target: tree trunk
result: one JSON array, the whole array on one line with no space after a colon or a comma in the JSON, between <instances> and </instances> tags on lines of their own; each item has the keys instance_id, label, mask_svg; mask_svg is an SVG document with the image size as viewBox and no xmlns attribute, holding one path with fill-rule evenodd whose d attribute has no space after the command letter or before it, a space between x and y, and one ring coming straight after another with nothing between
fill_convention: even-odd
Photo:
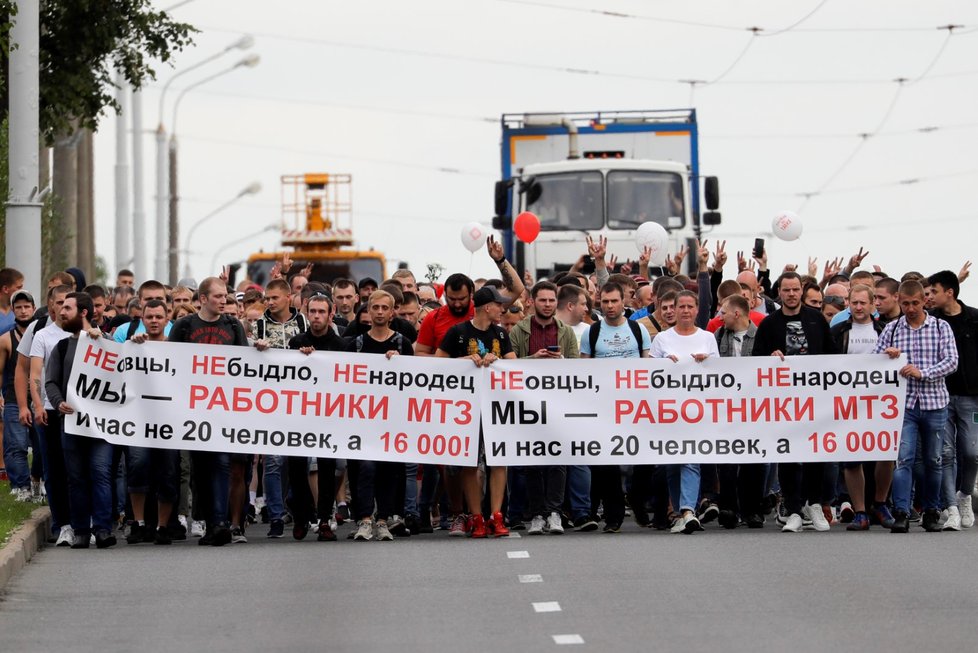
<instances>
[{"instance_id":1,"label":"tree trunk","mask_svg":"<svg viewBox=\"0 0 978 653\"><path fill-rule=\"evenodd\" d=\"M78 157L77 170L77 204L78 226L76 247L77 251L75 259L78 267L82 269L87 279L95 279L94 211L93 192L94 163L93 138L91 130L83 129L78 145L77 152Z\"/></svg>"},{"instance_id":2,"label":"tree trunk","mask_svg":"<svg viewBox=\"0 0 978 653\"><path fill-rule=\"evenodd\" d=\"M78 216L77 189L77 140L77 134L61 134L55 141L53 149L53 188L56 209L61 218L62 229L60 234L52 234L50 256L52 265L56 271L76 264L77 256Z\"/></svg>"}]
</instances>

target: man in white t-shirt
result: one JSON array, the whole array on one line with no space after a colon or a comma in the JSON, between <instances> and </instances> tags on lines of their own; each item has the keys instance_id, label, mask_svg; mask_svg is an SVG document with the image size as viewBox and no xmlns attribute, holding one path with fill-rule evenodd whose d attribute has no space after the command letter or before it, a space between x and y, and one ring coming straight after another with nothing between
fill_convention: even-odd
<instances>
[{"instance_id":1,"label":"man in white t-shirt","mask_svg":"<svg viewBox=\"0 0 978 653\"><path fill-rule=\"evenodd\" d=\"M669 358L675 363L692 360L698 363L710 357L720 357L715 335L694 325L699 307L697 293L685 290L676 295L676 325L658 334L652 342L651 358ZM704 529L694 512L698 502L700 486L700 468L698 464L668 465L667 476L673 506L679 509L680 515L670 532L690 534Z\"/></svg>"},{"instance_id":2,"label":"man in white t-shirt","mask_svg":"<svg viewBox=\"0 0 978 653\"><path fill-rule=\"evenodd\" d=\"M873 507L871 511L866 511L866 485L863 461L842 462L843 472L851 503L845 501L841 504L840 521L848 522L847 531L869 530L871 522L876 522L888 529L893 523L893 518L885 502L893 479L894 462L876 461L874 472L875 486ZM839 352L847 354L869 354L874 352L884 326L873 319L875 304L875 293L873 288L862 284L854 284L849 291L849 317L831 328L831 333Z\"/></svg>"}]
</instances>

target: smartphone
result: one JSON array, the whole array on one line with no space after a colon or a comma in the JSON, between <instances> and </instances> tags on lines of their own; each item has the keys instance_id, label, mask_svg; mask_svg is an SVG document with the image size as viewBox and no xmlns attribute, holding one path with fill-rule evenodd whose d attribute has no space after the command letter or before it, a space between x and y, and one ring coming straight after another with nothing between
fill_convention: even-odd
<instances>
[{"instance_id":1,"label":"smartphone","mask_svg":"<svg viewBox=\"0 0 978 653\"><path fill-rule=\"evenodd\" d=\"M583 266L581 270L582 274L589 275L593 274L595 271L595 264L594 260L591 256L587 255L584 258L584 262Z\"/></svg>"},{"instance_id":2,"label":"smartphone","mask_svg":"<svg viewBox=\"0 0 978 653\"><path fill-rule=\"evenodd\" d=\"M554 346L549 346L546 348L548 352L557 353L561 352L560 351L560 347L557 345L552 345Z\"/></svg>"},{"instance_id":3,"label":"smartphone","mask_svg":"<svg viewBox=\"0 0 978 653\"><path fill-rule=\"evenodd\" d=\"M754 258L761 258L764 253L764 244L765 242L763 238L756 238L755 240L753 252L752 254Z\"/></svg>"}]
</instances>

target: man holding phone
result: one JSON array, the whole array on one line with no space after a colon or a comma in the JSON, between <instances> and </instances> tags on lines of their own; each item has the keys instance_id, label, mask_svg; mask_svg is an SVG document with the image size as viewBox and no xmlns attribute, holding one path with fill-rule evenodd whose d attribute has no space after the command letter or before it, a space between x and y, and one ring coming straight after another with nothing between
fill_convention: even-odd
<instances>
[{"instance_id":1,"label":"man holding phone","mask_svg":"<svg viewBox=\"0 0 978 653\"><path fill-rule=\"evenodd\" d=\"M578 339L572 328L556 318L558 287L550 281L540 281L532 287L530 293L535 312L516 324L510 332L511 343L517 358L559 359L579 357ZM527 498L532 518L527 534L534 535L564 533L560 512L563 503L566 478L566 467L562 465L528 466L526 472Z\"/></svg>"}]
</instances>

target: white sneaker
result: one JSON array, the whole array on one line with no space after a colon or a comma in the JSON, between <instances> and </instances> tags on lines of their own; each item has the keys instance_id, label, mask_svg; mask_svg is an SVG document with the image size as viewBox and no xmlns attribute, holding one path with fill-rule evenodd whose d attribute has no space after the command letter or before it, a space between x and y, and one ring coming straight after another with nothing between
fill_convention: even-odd
<instances>
[{"instance_id":1,"label":"white sneaker","mask_svg":"<svg viewBox=\"0 0 978 653\"><path fill-rule=\"evenodd\" d=\"M186 515L178 515L178 521L181 526L185 529L185 533L190 531L188 519Z\"/></svg>"},{"instance_id":2,"label":"white sneaker","mask_svg":"<svg viewBox=\"0 0 978 653\"><path fill-rule=\"evenodd\" d=\"M782 532L801 532L803 528L803 522L801 517L798 513L793 513L788 516L782 529Z\"/></svg>"},{"instance_id":3,"label":"white sneaker","mask_svg":"<svg viewBox=\"0 0 978 653\"><path fill-rule=\"evenodd\" d=\"M17 488L13 491L14 497L14 501L22 503L28 503L33 501L33 494L29 488Z\"/></svg>"},{"instance_id":4,"label":"white sneaker","mask_svg":"<svg viewBox=\"0 0 978 653\"><path fill-rule=\"evenodd\" d=\"M563 534L564 530L562 524L561 516L556 512L552 512L547 519L546 529L552 534Z\"/></svg>"},{"instance_id":5,"label":"white sneaker","mask_svg":"<svg viewBox=\"0 0 978 653\"><path fill-rule=\"evenodd\" d=\"M830 525L824 514L820 504L810 504L808 507L808 517L812 522L814 530L822 532L830 530Z\"/></svg>"},{"instance_id":6,"label":"white sneaker","mask_svg":"<svg viewBox=\"0 0 978 653\"><path fill-rule=\"evenodd\" d=\"M961 523L961 527L965 529L972 528L975 523L975 519L971 495L959 492L957 495Z\"/></svg>"},{"instance_id":7,"label":"white sneaker","mask_svg":"<svg viewBox=\"0 0 978 653\"><path fill-rule=\"evenodd\" d=\"M674 534L678 534L683 533L686 526L687 521L689 521L689 516L684 515L680 515L675 522L670 530L670 532Z\"/></svg>"},{"instance_id":8,"label":"white sneaker","mask_svg":"<svg viewBox=\"0 0 978 653\"><path fill-rule=\"evenodd\" d=\"M190 533L191 537L200 538L204 536L206 531L206 525L204 521L199 521L195 520L191 522Z\"/></svg>"},{"instance_id":9,"label":"white sneaker","mask_svg":"<svg viewBox=\"0 0 978 653\"><path fill-rule=\"evenodd\" d=\"M73 529L70 525L65 525L61 527L59 535L56 542L56 547L69 547L74 543L75 535Z\"/></svg>"},{"instance_id":10,"label":"white sneaker","mask_svg":"<svg viewBox=\"0 0 978 653\"><path fill-rule=\"evenodd\" d=\"M358 528L354 536L354 540L365 541L373 540L373 525L372 521L364 520L359 523Z\"/></svg>"},{"instance_id":11,"label":"white sneaker","mask_svg":"<svg viewBox=\"0 0 978 653\"><path fill-rule=\"evenodd\" d=\"M958 531L962 530L962 521L958 506L952 505L947 509L948 517L942 529L945 531Z\"/></svg>"},{"instance_id":12,"label":"white sneaker","mask_svg":"<svg viewBox=\"0 0 978 653\"><path fill-rule=\"evenodd\" d=\"M539 535L543 534L546 523L542 516L533 516L529 527L527 530L527 535Z\"/></svg>"},{"instance_id":13,"label":"white sneaker","mask_svg":"<svg viewBox=\"0 0 978 653\"><path fill-rule=\"evenodd\" d=\"M378 541L393 541L394 537L390 530L386 522L378 522L376 527L377 537Z\"/></svg>"}]
</instances>

